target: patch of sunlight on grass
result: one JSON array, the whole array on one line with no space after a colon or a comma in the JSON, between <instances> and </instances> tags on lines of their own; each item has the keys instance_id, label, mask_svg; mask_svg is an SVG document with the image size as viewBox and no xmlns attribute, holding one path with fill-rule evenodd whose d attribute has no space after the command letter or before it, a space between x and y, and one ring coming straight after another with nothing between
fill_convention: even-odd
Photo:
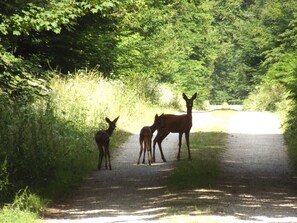
<instances>
[{"instance_id":1,"label":"patch of sunlight on grass","mask_svg":"<svg viewBox=\"0 0 297 223\"><path fill-rule=\"evenodd\" d=\"M219 165L219 156L224 151L226 143L228 125L230 117L236 112L234 111L223 110L200 114L203 120L202 124L197 122L199 126L192 131L190 138L192 161L187 160L187 151L186 144L183 142L182 153L181 157L186 157L177 163L176 167L172 172L168 179L168 193L175 194L176 199L174 201L177 206L183 207L183 209L187 207L191 209L196 207L196 211L191 210L185 211L186 210L174 209L168 210L170 215L179 216L179 214L192 213L202 215L209 214L211 211L211 205L208 203L217 198L215 194L207 194L203 197L198 197L196 198L204 201L197 206L197 199L193 200L189 194L193 195L194 192L205 190L209 191L214 190L220 172ZM181 215L182 222L196 222L195 217L185 215ZM210 220L207 218L199 218L199 222L221 222L222 219L213 218ZM186 196L186 201L177 199L182 196ZM185 207L183 202L187 202ZM229 222L227 220L222 222Z\"/></svg>"}]
</instances>

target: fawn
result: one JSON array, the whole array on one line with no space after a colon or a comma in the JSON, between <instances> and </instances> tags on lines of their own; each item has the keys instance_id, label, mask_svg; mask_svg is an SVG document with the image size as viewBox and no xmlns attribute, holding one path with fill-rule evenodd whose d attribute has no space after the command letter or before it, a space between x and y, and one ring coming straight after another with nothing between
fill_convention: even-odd
<instances>
[{"instance_id":1,"label":"fawn","mask_svg":"<svg viewBox=\"0 0 297 223\"><path fill-rule=\"evenodd\" d=\"M156 137L154 138L153 143L153 160L155 160L155 146L157 142L158 144L161 155L162 160L166 163L166 160L163 153L161 145L162 142L167 136L170 132L175 133L179 133L179 147L177 159L180 160L180 154L182 142L182 136L184 132L185 134L188 151L188 159L191 160L191 156L189 142L189 136L192 125L192 112L193 102L195 98L196 100L197 94L196 92L190 99L183 93L183 98L186 102L187 112L187 114L181 115L166 114L162 114L159 118L159 125L157 127L158 133ZM161 126L160 123L161 123L163 124Z\"/></svg>"},{"instance_id":2,"label":"fawn","mask_svg":"<svg viewBox=\"0 0 297 223\"><path fill-rule=\"evenodd\" d=\"M145 156L146 150L148 153L148 162L150 166L153 161L152 158L152 150L151 143L153 134L157 128L157 124L159 116L156 113L155 118L153 125L149 126L145 126L141 129L139 137L140 149L139 157L138 160L137 164L139 164L142 153L143 151L143 165L145 162Z\"/></svg>"},{"instance_id":3,"label":"fawn","mask_svg":"<svg viewBox=\"0 0 297 223\"><path fill-rule=\"evenodd\" d=\"M119 117L118 117L112 121L108 118L106 117L105 119L109 126L107 130L103 130L96 132L95 136L95 140L98 147L99 152L98 167L97 165L98 170L100 170L103 157L104 155L105 161L105 168L108 169L107 164L107 159L108 157L109 167L110 171L111 169L110 154L109 147L110 137L116 127L116 123Z\"/></svg>"}]
</instances>

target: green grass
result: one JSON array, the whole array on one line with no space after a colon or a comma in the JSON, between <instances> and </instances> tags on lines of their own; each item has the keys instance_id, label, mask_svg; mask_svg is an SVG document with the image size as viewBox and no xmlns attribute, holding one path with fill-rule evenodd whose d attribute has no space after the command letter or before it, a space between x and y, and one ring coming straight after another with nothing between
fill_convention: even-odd
<instances>
[{"instance_id":1,"label":"green grass","mask_svg":"<svg viewBox=\"0 0 297 223\"><path fill-rule=\"evenodd\" d=\"M186 190L201 187L210 186L215 184L220 171L219 168L219 156L225 148L227 135L226 131L228 119L234 112L232 111L216 111L211 113L210 120L215 120L198 129L195 129L193 133L191 133L190 138L192 161L185 159L178 162L175 169L169 177L168 182L168 187L170 191L181 190ZM185 143L183 143L182 152L182 157L187 157L187 149Z\"/></svg>"},{"instance_id":2,"label":"green grass","mask_svg":"<svg viewBox=\"0 0 297 223\"><path fill-rule=\"evenodd\" d=\"M218 159L218 155L222 152L225 147L225 143L226 133L220 132L196 132L191 134L190 138L191 140L191 148L192 162L185 159L178 162L176 168L168 179L169 189L177 190L192 189L198 187L202 187L209 186L214 184L219 174ZM183 152L182 157L187 157L187 148L185 147L181 150L185 152Z\"/></svg>"},{"instance_id":3,"label":"green grass","mask_svg":"<svg viewBox=\"0 0 297 223\"><path fill-rule=\"evenodd\" d=\"M39 197L28 190L28 188L23 189L25 190L20 190L16 195L13 202L10 204L6 204L0 211L0 222L7 223L15 222L16 223L28 223L37 222L38 218L38 213L42 211L44 205Z\"/></svg>"},{"instance_id":4,"label":"green grass","mask_svg":"<svg viewBox=\"0 0 297 223\"><path fill-rule=\"evenodd\" d=\"M174 222L178 221L187 222L196 222L195 215L207 215L216 209L216 199L211 198L220 192L217 189L217 181L220 174L220 167L219 162L220 156L226 147L227 132L226 132L229 118L236 112L233 111L223 110L209 113L209 117L208 121L197 129L193 129L193 133L191 133L190 140L192 159L191 161L187 160L187 151L185 143L183 143L182 154L183 160L177 162L176 168L172 172L168 179L168 190L166 195L168 208L167 211L168 216L163 219L167 222ZM220 219L206 218L201 220L201 222L220 222Z\"/></svg>"}]
</instances>

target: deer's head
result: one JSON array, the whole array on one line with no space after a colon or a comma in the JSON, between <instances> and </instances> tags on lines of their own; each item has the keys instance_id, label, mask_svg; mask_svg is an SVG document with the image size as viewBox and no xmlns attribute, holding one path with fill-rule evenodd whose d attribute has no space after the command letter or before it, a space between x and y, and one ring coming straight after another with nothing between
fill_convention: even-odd
<instances>
[{"instance_id":1,"label":"deer's head","mask_svg":"<svg viewBox=\"0 0 297 223\"><path fill-rule=\"evenodd\" d=\"M158 129L166 127L165 126L165 119L164 114L163 114L159 116L156 114L155 117L154 124Z\"/></svg>"},{"instance_id":2,"label":"deer's head","mask_svg":"<svg viewBox=\"0 0 297 223\"><path fill-rule=\"evenodd\" d=\"M119 116L112 121L107 117L105 119L109 126L108 130L110 133L111 134L116 127L116 123L119 118Z\"/></svg>"},{"instance_id":3,"label":"deer's head","mask_svg":"<svg viewBox=\"0 0 297 223\"><path fill-rule=\"evenodd\" d=\"M186 101L186 105L187 109L192 109L193 105L193 101L196 99L197 95L197 93L196 93L189 99L184 92L183 95L182 95L185 101Z\"/></svg>"}]
</instances>

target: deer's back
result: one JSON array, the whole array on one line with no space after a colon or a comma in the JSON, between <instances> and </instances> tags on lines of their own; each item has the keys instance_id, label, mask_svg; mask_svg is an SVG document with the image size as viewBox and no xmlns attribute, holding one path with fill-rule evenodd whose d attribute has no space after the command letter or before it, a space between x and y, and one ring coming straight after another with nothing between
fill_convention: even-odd
<instances>
[{"instance_id":1,"label":"deer's back","mask_svg":"<svg viewBox=\"0 0 297 223\"><path fill-rule=\"evenodd\" d=\"M107 132L105 131L98 131L95 135L95 140L97 144L103 144L108 142L109 140L109 136Z\"/></svg>"},{"instance_id":2,"label":"deer's back","mask_svg":"<svg viewBox=\"0 0 297 223\"><path fill-rule=\"evenodd\" d=\"M140 140L141 141L145 139L151 139L153 134L150 127L148 126L146 126L141 129L139 138Z\"/></svg>"},{"instance_id":3,"label":"deer's back","mask_svg":"<svg viewBox=\"0 0 297 223\"><path fill-rule=\"evenodd\" d=\"M180 132L184 132L190 130L192 126L192 116L186 115L188 114L180 115L165 114L164 116L163 114L163 128L167 130L168 131L175 133Z\"/></svg>"}]
</instances>

